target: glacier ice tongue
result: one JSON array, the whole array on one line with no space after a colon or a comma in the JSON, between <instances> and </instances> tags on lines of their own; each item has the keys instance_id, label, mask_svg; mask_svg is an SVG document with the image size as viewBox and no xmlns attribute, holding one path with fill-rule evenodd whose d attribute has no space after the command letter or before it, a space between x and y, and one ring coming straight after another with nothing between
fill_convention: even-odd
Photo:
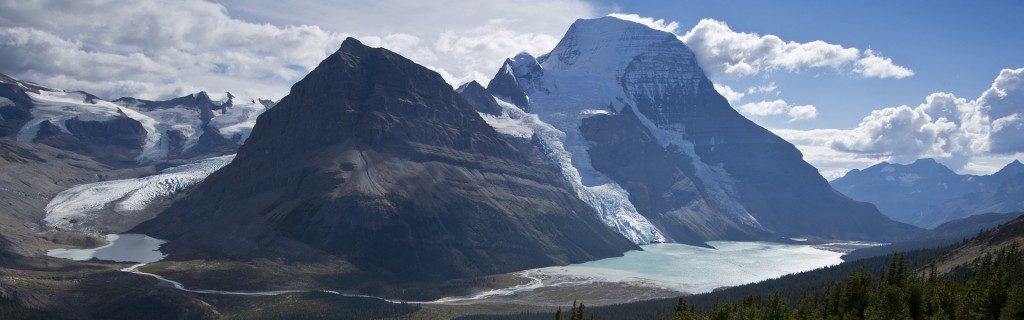
<instances>
[{"instance_id":1,"label":"glacier ice tongue","mask_svg":"<svg viewBox=\"0 0 1024 320\"><path fill-rule=\"evenodd\" d=\"M629 200L629 196L625 189L602 175L590 166L590 161L585 147L579 144L572 148L567 148L567 138L566 133L541 120L538 115L527 113L511 103L495 98L504 111L500 117L481 114L485 121L501 133L522 138L536 136L541 143L546 155L559 166L564 178L583 201L596 209L602 221L634 243L643 244L667 241L665 237L653 224L639 213ZM575 141L579 142L581 138L577 129Z\"/></svg>"},{"instance_id":2,"label":"glacier ice tongue","mask_svg":"<svg viewBox=\"0 0 1024 320\"><path fill-rule=\"evenodd\" d=\"M200 160L192 163L165 169L158 174L139 178L105 181L80 185L71 188L60 193L52 199L45 208L46 214L44 220L49 226L69 230L92 231L79 229L88 227L88 222L99 219L110 210L122 214L130 214L144 210L157 201L199 183L210 174L228 164L235 156L228 155Z\"/></svg>"}]
</instances>

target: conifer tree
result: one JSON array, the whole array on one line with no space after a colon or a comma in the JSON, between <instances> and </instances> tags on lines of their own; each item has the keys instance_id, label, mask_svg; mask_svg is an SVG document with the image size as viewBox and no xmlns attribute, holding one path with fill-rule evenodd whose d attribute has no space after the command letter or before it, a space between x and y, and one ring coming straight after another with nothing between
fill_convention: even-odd
<instances>
[{"instance_id":1,"label":"conifer tree","mask_svg":"<svg viewBox=\"0 0 1024 320\"><path fill-rule=\"evenodd\" d=\"M1000 320L1024 319L1024 287L1018 284L1010 292L1006 303L1000 313Z\"/></svg>"}]
</instances>

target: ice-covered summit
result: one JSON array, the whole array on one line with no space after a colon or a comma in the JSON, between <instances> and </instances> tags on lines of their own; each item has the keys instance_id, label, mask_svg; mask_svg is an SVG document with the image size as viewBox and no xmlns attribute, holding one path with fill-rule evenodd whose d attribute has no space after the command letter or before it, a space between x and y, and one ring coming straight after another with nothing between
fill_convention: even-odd
<instances>
[{"instance_id":1,"label":"ice-covered summit","mask_svg":"<svg viewBox=\"0 0 1024 320\"><path fill-rule=\"evenodd\" d=\"M526 53L522 53L507 61L503 71L515 74L516 82L521 90L532 100L543 99L542 95L550 95L553 100L572 101L572 104L528 103L530 108L555 108L550 110L532 109L531 112L559 112L566 108L606 108L610 106L617 110L626 105L649 107L649 102L668 95L697 95L702 86L713 88L696 61L695 55L673 34L653 29L641 24L612 17L604 17L593 19L581 19L572 24L563 38L551 52L536 59ZM664 124L665 116L641 110L659 124ZM498 91L498 95L515 96L515 93L506 93Z\"/></svg>"},{"instance_id":2,"label":"ice-covered summit","mask_svg":"<svg viewBox=\"0 0 1024 320\"><path fill-rule=\"evenodd\" d=\"M674 34L653 29L641 24L612 17L604 17L593 19L579 19L572 24L565 35L552 51L541 58L545 70L577 70L584 73L599 75L622 75L625 69L636 57L644 55L663 55L668 54L672 57L690 58L683 60L678 60L674 62L696 65L693 53L680 42ZM699 67L695 71L700 72Z\"/></svg>"}]
</instances>

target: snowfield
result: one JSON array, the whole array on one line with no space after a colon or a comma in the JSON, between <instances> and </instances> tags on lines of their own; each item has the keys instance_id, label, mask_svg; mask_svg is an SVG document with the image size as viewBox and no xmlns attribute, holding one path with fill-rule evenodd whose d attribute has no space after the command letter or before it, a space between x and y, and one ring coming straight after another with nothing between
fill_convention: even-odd
<instances>
[{"instance_id":1,"label":"snowfield","mask_svg":"<svg viewBox=\"0 0 1024 320\"><path fill-rule=\"evenodd\" d=\"M31 141L37 136L41 123L48 121L57 126L66 133L71 134L65 126L65 121L76 118L83 121L103 121L110 120L120 117L127 117L139 122L147 132L142 152L138 160L151 160L157 158L166 153L159 150L163 136L162 131L157 129L158 121L147 115L131 109L125 108L111 102L98 99L89 100L87 96L80 92L70 92L55 90L40 90L39 93L25 92L35 103L31 110L33 118L20 129L17 136L18 141Z\"/></svg>"},{"instance_id":2,"label":"snowfield","mask_svg":"<svg viewBox=\"0 0 1024 320\"><path fill-rule=\"evenodd\" d=\"M241 103L235 102L223 112L215 112L214 116L210 121L210 125L216 129L220 135L227 139L239 138L239 142L246 140L254 127L258 116L269 108L260 102L253 99L248 99Z\"/></svg>"},{"instance_id":3,"label":"snowfield","mask_svg":"<svg viewBox=\"0 0 1024 320\"><path fill-rule=\"evenodd\" d=\"M155 175L137 178L106 181L79 185L60 193L51 200L45 209L46 213L44 220L50 227L80 231L84 228L88 228L89 222L95 221L112 212L122 214L130 214L142 211L154 203L199 183L212 173L230 163L235 155L228 155L200 160L189 164L168 168Z\"/></svg>"},{"instance_id":4,"label":"snowfield","mask_svg":"<svg viewBox=\"0 0 1024 320\"><path fill-rule=\"evenodd\" d=\"M204 133L210 131L240 145L248 136L255 124L257 117L273 105L273 101L234 97L229 93L223 93L220 99L211 100L214 111L212 115L204 115L200 107L192 105L165 105L157 107L146 107L147 103L152 102L163 103L159 101L149 101L133 99L107 101L80 91L67 91L39 86L25 92L31 101L32 118L20 128L16 136L17 141L32 141L37 138L41 125L45 122L51 123L67 134L74 134L66 128L66 121L74 119L85 121L107 121L122 118L128 118L140 123L145 133L143 144L139 154L134 160L141 163L167 158L171 154L174 131L184 139L180 152L185 152L195 147ZM11 100L0 97L0 106L13 105ZM206 93L202 92L191 95L195 98Z\"/></svg>"}]
</instances>

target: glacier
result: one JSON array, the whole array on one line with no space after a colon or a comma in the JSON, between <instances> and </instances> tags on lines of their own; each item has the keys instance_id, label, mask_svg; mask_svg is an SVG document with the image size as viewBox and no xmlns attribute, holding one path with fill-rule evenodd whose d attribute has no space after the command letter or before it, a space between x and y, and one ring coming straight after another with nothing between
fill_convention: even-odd
<instances>
[{"instance_id":1,"label":"glacier","mask_svg":"<svg viewBox=\"0 0 1024 320\"><path fill-rule=\"evenodd\" d=\"M38 136L40 128L45 122L49 122L65 133L73 135L66 126L68 120L76 119L80 121L106 121L122 118L129 118L140 124L144 133L141 149L134 160L141 163L168 158L171 154L173 137L171 133L177 133L182 140L180 152L186 152L195 147L204 133L208 131L240 144L247 138L260 114L271 107L273 103L267 100L234 97L229 93L224 93L222 98L210 101L213 112L203 111L203 107L182 104L167 105L176 100L160 101L148 101L131 98L124 98L111 101L104 100L80 91L67 91L34 85L30 88L20 82L32 104L30 110L32 118L21 127L15 136L18 141L34 141ZM0 106L14 103L8 99L0 98ZM147 107L148 103L163 104L157 107ZM201 92L190 96L194 98L207 93Z\"/></svg>"},{"instance_id":2,"label":"glacier","mask_svg":"<svg viewBox=\"0 0 1024 320\"><path fill-rule=\"evenodd\" d=\"M239 142L246 140L254 127L258 116L268 109L268 106L256 99L238 99L235 97L231 97L231 104L225 108L220 112L215 113L209 124L223 137L227 139L239 138ZM240 100L240 103L234 100Z\"/></svg>"},{"instance_id":3,"label":"glacier","mask_svg":"<svg viewBox=\"0 0 1024 320\"><path fill-rule=\"evenodd\" d=\"M500 133L516 137L528 139L535 136L541 144L546 156L558 165L564 178L583 201L597 210L603 222L633 242L643 244L666 241L666 239L654 225L639 213L629 200L628 194L621 186L602 176L593 168L583 165L582 161L589 164L585 148L577 147L571 150L566 148L566 133L541 120L538 115L527 113L511 103L495 97L502 110L502 116L496 116L480 113L481 117ZM589 184L585 184L584 173L581 173L581 167L587 170Z\"/></svg>"},{"instance_id":4,"label":"glacier","mask_svg":"<svg viewBox=\"0 0 1024 320\"><path fill-rule=\"evenodd\" d=\"M83 121L103 121L110 120L120 117L128 117L140 123L147 133L145 139L142 152L139 157L140 160L149 160L161 155L160 145L163 135L162 131L157 130L158 121L147 115L136 110L125 108L110 102L93 98L82 92L70 92L50 89L37 92L25 91L35 104L31 110L33 118L19 130L16 137L17 141L31 141L37 136L40 126L47 121L55 125L66 133L71 134L65 126L65 121L76 118Z\"/></svg>"},{"instance_id":5,"label":"glacier","mask_svg":"<svg viewBox=\"0 0 1024 320\"><path fill-rule=\"evenodd\" d=\"M195 162L165 169L154 175L137 178L106 181L79 185L59 193L46 205L44 221L49 226L66 230L91 231L89 224L101 218L111 210L116 213L128 215L142 211L158 201L199 183L209 175L232 161L235 155L228 155L199 160Z\"/></svg>"}]
</instances>

